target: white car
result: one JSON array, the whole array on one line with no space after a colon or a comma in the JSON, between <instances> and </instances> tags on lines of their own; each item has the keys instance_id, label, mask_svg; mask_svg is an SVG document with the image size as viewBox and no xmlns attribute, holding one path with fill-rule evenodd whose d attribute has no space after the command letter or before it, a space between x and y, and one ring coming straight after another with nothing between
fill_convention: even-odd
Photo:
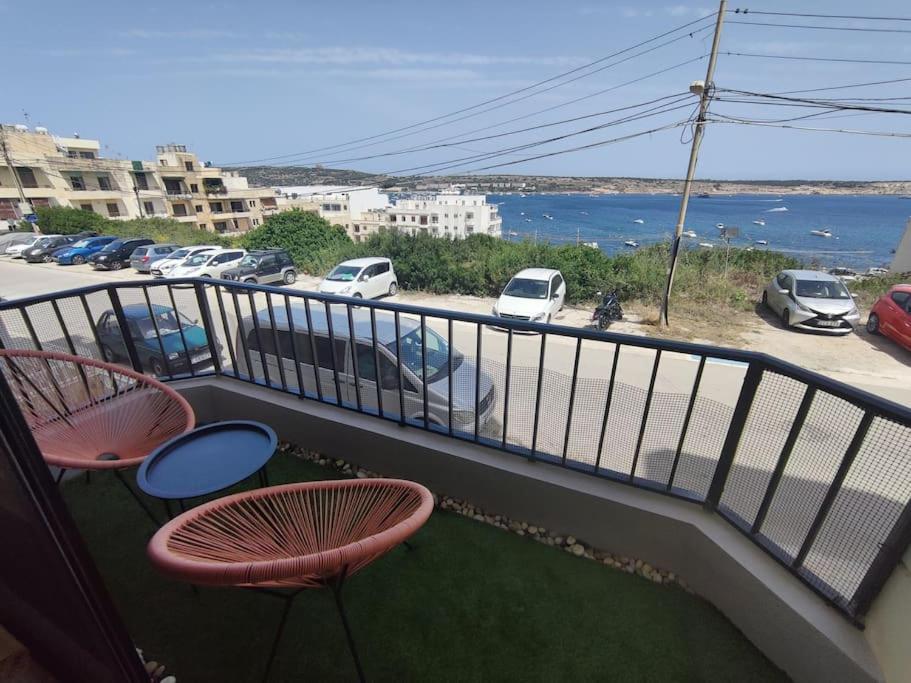
<instances>
[{"instance_id":1,"label":"white car","mask_svg":"<svg viewBox=\"0 0 911 683\"><path fill-rule=\"evenodd\" d=\"M23 241L19 241L7 247L5 251L6 255L12 258L22 258L22 252L27 249L33 246L40 238L47 237L46 235L32 235L26 238L23 238Z\"/></svg>"},{"instance_id":2,"label":"white car","mask_svg":"<svg viewBox=\"0 0 911 683\"><path fill-rule=\"evenodd\" d=\"M762 296L762 303L779 316L783 326L787 328L793 327L832 334L847 334L853 331L861 318L852 296L839 277L827 273L807 270L783 270L765 289Z\"/></svg>"},{"instance_id":3,"label":"white car","mask_svg":"<svg viewBox=\"0 0 911 683\"><path fill-rule=\"evenodd\" d=\"M397 279L390 260L386 258L373 257L349 260L337 265L321 283L318 292L360 298L375 298L387 295L394 296L397 292Z\"/></svg>"},{"instance_id":4,"label":"white car","mask_svg":"<svg viewBox=\"0 0 911 683\"><path fill-rule=\"evenodd\" d=\"M237 266L247 253L245 250L233 248L218 248L213 250L204 251L188 258L181 264L171 269L165 277L171 279L189 277L209 277L218 278L223 271Z\"/></svg>"},{"instance_id":5,"label":"white car","mask_svg":"<svg viewBox=\"0 0 911 683\"><path fill-rule=\"evenodd\" d=\"M563 308L566 290L565 282L562 275L558 270L541 268L529 268L521 271L514 276L504 289L493 308L492 314L500 318L514 320L549 323L554 315Z\"/></svg>"},{"instance_id":6,"label":"white car","mask_svg":"<svg viewBox=\"0 0 911 683\"><path fill-rule=\"evenodd\" d=\"M196 246L183 247L178 249L170 254L165 258L155 262L150 270L150 274L157 278L164 277L168 275L174 268L182 264L187 259L201 252L217 250L221 247L214 245L194 245Z\"/></svg>"}]
</instances>

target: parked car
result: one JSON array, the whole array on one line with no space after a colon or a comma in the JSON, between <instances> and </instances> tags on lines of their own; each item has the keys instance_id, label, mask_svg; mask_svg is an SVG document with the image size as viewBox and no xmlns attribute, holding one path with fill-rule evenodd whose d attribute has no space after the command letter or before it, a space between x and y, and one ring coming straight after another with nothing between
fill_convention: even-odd
<instances>
[{"instance_id":1,"label":"parked car","mask_svg":"<svg viewBox=\"0 0 911 683\"><path fill-rule=\"evenodd\" d=\"M172 269L182 264L188 258L202 252L216 250L221 248L215 245L193 245L195 246L182 247L167 255L167 257L153 264L149 272L156 278L164 277L169 274Z\"/></svg>"},{"instance_id":2,"label":"parked car","mask_svg":"<svg viewBox=\"0 0 911 683\"><path fill-rule=\"evenodd\" d=\"M176 250L180 248L179 245L173 244L151 244L153 245L141 246L135 249L130 258L130 264L138 273L149 273L152 265L167 257Z\"/></svg>"},{"instance_id":3,"label":"parked car","mask_svg":"<svg viewBox=\"0 0 911 683\"><path fill-rule=\"evenodd\" d=\"M764 289L761 302L780 317L783 326L834 334L849 334L861 319L852 296L843 283L837 276L822 272L806 270L784 270Z\"/></svg>"},{"instance_id":4,"label":"parked car","mask_svg":"<svg viewBox=\"0 0 911 683\"><path fill-rule=\"evenodd\" d=\"M333 369L337 360L342 403L353 404L357 401L348 314L344 307L331 307L334 347L330 343L325 307L311 305L312 339L304 302L290 303L294 335L292 339L285 306L256 312L259 334L251 316L247 316L238 328L235 346L241 373L264 379L263 357L271 381L277 382L281 376L280 363L290 390L298 391L298 376L302 379L304 392L317 396L315 366L323 396L334 396L336 384ZM402 315L399 321L402 356L401 368L405 419L423 420L423 391L427 391L427 422L436 426L448 425L450 374L448 370L449 344L427 325L426 349L422 349L421 322ZM377 383L378 377L384 415L397 415L400 411L395 315L386 311L376 310L376 356L374 351L370 311L355 307L352 312L361 403L366 410L378 410ZM453 347L452 352L452 414L454 430L473 431L475 416L475 383L479 377L478 425L482 431L494 415L496 393L492 379L485 371L478 373L474 363ZM300 365L299 376L295 367L295 354ZM424 361L427 369L426 382L423 371ZM277 353L274 345L277 337L279 348Z\"/></svg>"},{"instance_id":5,"label":"parked car","mask_svg":"<svg viewBox=\"0 0 911 683\"><path fill-rule=\"evenodd\" d=\"M833 267L828 270L828 273L838 277L844 281L854 281L858 279L858 273L852 269L844 267Z\"/></svg>"},{"instance_id":6,"label":"parked car","mask_svg":"<svg viewBox=\"0 0 911 683\"><path fill-rule=\"evenodd\" d=\"M154 240L147 238L130 238L128 239L116 239L105 246L98 252L87 258L87 260L95 270L118 270L130 265L130 258L133 252L137 247L154 244Z\"/></svg>"},{"instance_id":7,"label":"parked car","mask_svg":"<svg viewBox=\"0 0 911 683\"><path fill-rule=\"evenodd\" d=\"M43 235L30 234L23 236L21 240L17 240L7 246L5 252L6 255L12 258L22 258L22 252L26 249L34 245Z\"/></svg>"},{"instance_id":8,"label":"parked car","mask_svg":"<svg viewBox=\"0 0 911 683\"><path fill-rule=\"evenodd\" d=\"M283 249L251 250L237 266L223 272L222 277L226 280L236 280L248 283L267 284L280 282L289 285L296 281L297 273L290 255Z\"/></svg>"},{"instance_id":9,"label":"parked car","mask_svg":"<svg viewBox=\"0 0 911 683\"><path fill-rule=\"evenodd\" d=\"M564 278L558 270L539 268L529 268L518 272L507 284L492 310L492 315L505 319L549 323L554 315L563 308L566 290Z\"/></svg>"},{"instance_id":10,"label":"parked car","mask_svg":"<svg viewBox=\"0 0 911 683\"><path fill-rule=\"evenodd\" d=\"M238 265L247 253L245 250L234 248L217 248L217 249L201 252L184 260L182 264L174 267L165 277L169 278L200 277L207 277L220 278L223 272Z\"/></svg>"},{"instance_id":11,"label":"parked car","mask_svg":"<svg viewBox=\"0 0 911 683\"><path fill-rule=\"evenodd\" d=\"M336 266L320 284L319 289L321 293L342 295L357 298L376 298L387 295L394 296L398 290L397 278L391 262L388 258L370 257L345 261Z\"/></svg>"},{"instance_id":12,"label":"parked car","mask_svg":"<svg viewBox=\"0 0 911 683\"><path fill-rule=\"evenodd\" d=\"M888 337L911 352L911 284L901 284L894 286L874 303L869 314L866 327L868 332L872 334L881 334Z\"/></svg>"},{"instance_id":13,"label":"parked car","mask_svg":"<svg viewBox=\"0 0 911 683\"><path fill-rule=\"evenodd\" d=\"M204 329L181 313L168 306L153 304L154 323L146 303L123 305L123 313L135 348L143 369L156 375L176 374L189 372L191 363L194 369L208 364L212 361L207 337ZM99 317L96 326L103 356L109 362L130 363L129 356L114 310L107 310Z\"/></svg>"},{"instance_id":14,"label":"parked car","mask_svg":"<svg viewBox=\"0 0 911 683\"><path fill-rule=\"evenodd\" d=\"M67 247L77 241L76 236L62 235L48 235L39 239L29 247L22 251L22 255L25 260L30 263L49 262L53 261L53 254L58 250L62 248Z\"/></svg>"},{"instance_id":15,"label":"parked car","mask_svg":"<svg viewBox=\"0 0 911 683\"><path fill-rule=\"evenodd\" d=\"M80 240L69 246L54 252L53 257L56 262L60 265L81 265L90 257L118 238L111 236L105 236L103 237L91 237Z\"/></svg>"}]
</instances>

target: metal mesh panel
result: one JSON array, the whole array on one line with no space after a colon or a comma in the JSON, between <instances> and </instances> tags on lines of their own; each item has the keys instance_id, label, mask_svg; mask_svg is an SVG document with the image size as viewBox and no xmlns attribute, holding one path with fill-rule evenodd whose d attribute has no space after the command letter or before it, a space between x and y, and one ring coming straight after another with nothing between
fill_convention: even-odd
<instances>
[{"instance_id":1,"label":"metal mesh panel","mask_svg":"<svg viewBox=\"0 0 911 683\"><path fill-rule=\"evenodd\" d=\"M20 310L12 309L0 311L0 337L5 348L30 349L37 349L30 336Z\"/></svg>"},{"instance_id":2,"label":"metal mesh panel","mask_svg":"<svg viewBox=\"0 0 911 683\"><path fill-rule=\"evenodd\" d=\"M809 582L825 590L827 585L849 601L853 596L900 514L911 498L911 428L883 418L875 418L839 492L800 571Z\"/></svg>"},{"instance_id":3,"label":"metal mesh panel","mask_svg":"<svg viewBox=\"0 0 911 683\"><path fill-rule=\"evenodd\" d=\"M819 392L815 396L773 498L761 532L792 557L796 556L817 513L820 505L859 424L862 417L862 411L851 404L830 394Z\"/></svg>"},{"instance_id":4,"label":"metal mesh panel","mask_svg":"<svg viewBox=\"0 0 911 683\"><path fill-rule=\"evenodd\" d=\"M720 455L733 412L732 407L706 397L700 392L696 398L679 459L673 483L673 487L692 492L702 499L707 495Z\"/></svg>"},{"instance_id":5,"label":"metal mesh panel","mask_svg":"<svg viewBox=\"0 0 911 683\"><path fill-rule=\"evenodd\" d=\"M98 345L95 334L95 325L96 321L90 318L78 297L74 297L58 300L58 307L76 354L83 357L102 359L101 351Z\"/></svg>"},{"instance_id":6,"label":"metal mesh panel","mask_svg":"<svg viewBox=\"0 0 911 683\"><path fill-rule=\"evenodd\" d=\"M243 352L237 336L237 322L233 307L233 301L229 292L224 288L216 285L208 289L207 293L212 319L212 325L217 346L221 351L221 360L223 372L227 374L234 374L241 371L242 358Z\"/></svg>"},{"instance_id":7,"label":"metal mesh panel","mask_svg":"<svg viewBox=\"0 0 911 683\"><path fill-rule=\"evenodd\" d=\"M43 302L28 306L25 310L32 324L40 348L46 351L62 353L71 353L66 342L62 328L54 312L50 302Z\"/></svg>"},{"instance_id":8,"label":"metal mesh panel","mask_svg":"<svg viewBox=\"0 0 911 683\"><path fill-rule=\"evenodd\" d=\"M804 384L773 372L765 372L757 389L721 499L721 504L743 519L748 524L752 524L788 435L794 416L797 411L805 390Z\"/></svg>"}]
</instances>

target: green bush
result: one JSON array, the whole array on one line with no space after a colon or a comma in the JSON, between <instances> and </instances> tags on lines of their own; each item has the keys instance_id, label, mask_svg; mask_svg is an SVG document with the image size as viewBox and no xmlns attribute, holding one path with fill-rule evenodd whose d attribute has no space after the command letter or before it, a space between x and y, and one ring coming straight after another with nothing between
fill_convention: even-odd
<instances>
[{"instance_id":1,"label":"green bush","mask_svg":"<svg viewBox=\"0 0 911 683\"><path fill-rule=\"evenodd\" d=\"M344 229L339 226L333 226L313 212L292 210L276 214L267 218L261 226L247 233L240 238L239 245L247 249L259 249L277 247L286 249L299 269L305 273L324 273L335 264L352 244Z\"/></svg>"},{"instance_id":2,"label":"green bush","mask_svg":"<svg viewBox=\"0 0 911 683\"><path fill-rule=\"evenodd\" d=\"M44 207L40 206L35 208L38 219L38 224L42 232L46 234L75 234L85 231L93 231L102 232L105 226L109 221L102 216L92 212L66 207Z\"/></svg>"},{"instance_id":3,"label":"green bush","mask_svg":"<svg viewBox=\"0 0 911 683\"><path fill-rule=\"evenodd\" d=\"M174 243L183 246L188 246L198 244L210 244L224 246L231 246L231 240L214 233L199 229L193 225L166 218L149 217L122 221L106 220L101 232L105 234L128 238L135 237L147 237L159 243Z\"/></svg>"}]
</instances>

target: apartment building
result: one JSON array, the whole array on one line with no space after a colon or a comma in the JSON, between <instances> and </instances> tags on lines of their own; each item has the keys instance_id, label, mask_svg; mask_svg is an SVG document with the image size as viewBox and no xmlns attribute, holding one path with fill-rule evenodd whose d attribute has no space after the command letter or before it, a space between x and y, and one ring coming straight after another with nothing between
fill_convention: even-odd
<instances>
[{"instance_id":1,"label":"apartment building","mask_svg":"<svg viewBox=\"0 0 911 683\"><path fill-rule=\"evenodd\" d=\"M260 225L265 217L279 210L274 191L268 188L250 188L245 177L203 163L183 145L173 144L157 146L155 161L135 161L101 158L99 140L54 136L41 126L31 130L24 125L4 125L1 130L8 155L28 202L32 207L60 206L92 211L111 219L129 219L152 216L170 218L192 224L201 229L228 234L244 232ZM0 220L15 221L30 210L27 206L20 207L20 197L13 172L4 155L0 155Z\"/></svg>"},{"instance_id":2,"label":"apartment building","mask_svg":"<svg viewBox=\"0 0 911 683\"><path fill-rule=\"evenodd\" d=\"M33 130L21 125L0 124L0 129L10 162L0 154L0 219L10 221L19 219L29 208L20 206L20 197L11 165L15 170L28 204L32 206L63 206L92 211L113 219L129 219L145 215L168 216L168 209L153 163L101 158L100 143L96 140L51 135L45 128L37 127Z\"/></svg>"},{"instance_id":3,"label":"apartment building","mask_svg":"<svg viewBox=\"0 0 911 683\"><path fill-rule=\"evenodd\" d=\"M201 229L226 234L245 232L260 225L264 217L279 210L275 193L269 188L250 188L246 178L234 172L222 170L200 161L196 154L187 150L185 145L169 144L156 147L156 164L169 208L169 215L179 221L192 223Z\"/></svg>"},{"instance_id":4,"label":"apartment building","mask_svg":"<svg viewBox=\"0 0 911 683\"><path fill-rule=\"evenodd\" d=\"M399 199L387 210L389 227L415 234L425 232L434 236L461 239L473 234L484 234L496 237L501 237L502 220L499 215L497 205L487 203L485 194L461 194L453 192L444 192L439 194L415 195Z\"/></svg>"},{"instance_id":5,"label":"apartment building","mask_svg":"<svg viewBox=\"0 0 911 683\"><path fill-rule=\"evenodd\" d=\"M373 187L321 186L288 186L274 188L280 208L285 209L295 208L300 210L316 212L332 224L344 227L349 236L359 242L363 234L362 229L369 225L375 230L386 225L385 211L389 204L389 196Z\"/></svg>"}]
</instances>

